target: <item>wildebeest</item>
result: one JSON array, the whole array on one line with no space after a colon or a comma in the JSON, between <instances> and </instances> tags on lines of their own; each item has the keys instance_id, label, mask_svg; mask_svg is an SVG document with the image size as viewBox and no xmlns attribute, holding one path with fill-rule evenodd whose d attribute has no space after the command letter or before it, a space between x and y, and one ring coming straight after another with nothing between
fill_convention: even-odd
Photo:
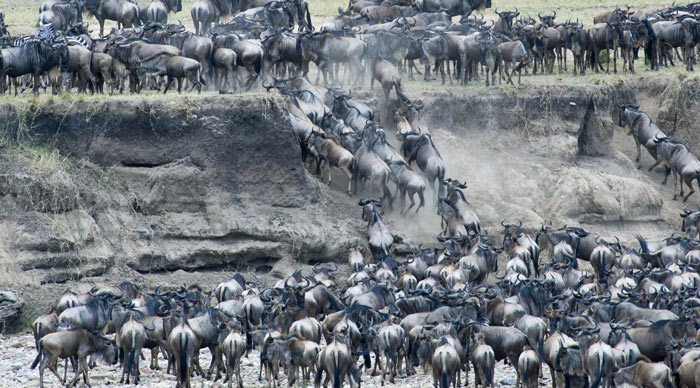
<instances>
[{"instance_id":1,"label":"wildebeest","mask_svg":"<svg viewBox=\"0 0 700 388\"><path fill-rule=\"evenodd\" d=\"M330 186L331 180L331 167L336 167L345 173L348 179L347 186L347 193L352 194L352 173L350 170L354 160L354 156L340 144L340 142L336 136L322 134L315 137L313 142L319 157L317 169L319 174L321 171L321 165L325 160L328 170L328 183Z\"/></svg>"},{"instance_id":2,"label":"wildebeest","mask_svg":"<svg viewBox=\"0 0 700 388\"><path fill-rule=\"evenodd\" d=\"M119 343L124 355L122 376L119 383L124 383L124 376L126 376L126 384L129 384L130 376L134 374L134 383L138 384L140 380L140 362L141 350L146 340L146 331L144 327L141 323L131 319L124 324L120 329L118 334Z\"/></svg>"},{"instance_id":3,"label":"wildebeest","mask_svg":"<svg viewBox=\"0 0 700 388\"><path fill-rule=\"evenodd\" d=\"M164 24L167 23L168 18L168 14L171 12L176 13L182 11L182 0L153 0L150 4L147 9L147 18L149 21L156 22Z\"/></svg>"},{"instance_id":4,"label":"wildebeest","mask_svg":"<svg viewBox=\"0 0 700 388\"><path fill-rule=\"evenodd\" d=\"M50 24L57 30L64 31L74 23L77 22L82 22L82 5L76 1L65 3L57 3L52 5L51 8L40 13L37 24L40 26Z\"/></svg>"},{"instance_id":5,"label":"wildebeest","mask_svg":"<svg viewBox=\"0 0 700 388\"><path fill-rule=\"evenodd\" d=\"M195 28L195 33L198 35L205 35L209 30L212 23L217 23L221 18L230 15L233 9L233 0L199 0L193 4L190 12Z\"/></svg>"},{"instance_id":6,"label":"wildebeest","mask_svg":"<svg viewBox=\"0 0 700 388\"><path fill-rule=\"evenodd\" d=\"M414 194L417 194L420 201L416 209L416 214L425 203L424 197L425 183L423 178L412 170L411 167L404 162L400 161L393 161L388 164L391 171L391 177L397 186L397 192L394 194L398 194L401 204L401 212L406 213L415 205ZM403 209L406 193L411 203L407 209Z\"/></svg>"},{"instance_id":7,"label":"wildebeest","mask_svg":"<svg viewBox=\"0 0 700 388\"><path fill-rule=\"evenodd\" d=\"M33 40L28 42L20 47L14 47L4 48L0 50L2 57L0 72L0 79L4 84L5 76L14 77L18 77L28 74L33 75L33 93L38 94L38 90L41 84L40 76L51 69L58 69L68 61L68 47L65 42L49 42L37 40ZM54 94L58 91L58 86L57 82L52 82L52 90ZM15 83L15 95L17 95L17 83Z\"/></svg>"},{"instance_id":8,"label":"wildebeest","mask_svg":"<svg viewBox=\"0 0 700 388\"><path fill-rule=\"evenodd\" d=\"M186 78L192 85L191 90L196 87L201 94L202 86L206 84L202 76L200 63L195 60L182 56L173 55L166 53L160 53L146 58L142 59L138 71L141 75L160 76L167 76L167 81L163 93L165 94L174 80L177 80L178 86L178 93L181 93L182 87L182 81Z\"/></svg>"},{"instance_id":9,"label":"wildebeest","mask_svg":"<svg viewBox=\"0 0 700 388\"><path fill-rule=\"evenodd\" d=\"M104 36L104 24L105 20L113 20L117 21L120 27L130 28L134 25L139 25L140 11L138 5L127 0L87 0L85 3L86 10L95 16L99 22L100 28L99 37Z\"/></svg>"},{"instance_id":10,"label":"wildebeest","mask_svg":"<svg viewBox=\"0 0 700 388\"><path fill-rule=\"evenodd\" d=\"M415 132L411 132L403 135L402 144L403 155L408 157L407 163L416 162L416 163L427 179L429 185L434 192L435 199L444 195L444 179L446 167L444 162L432 139L430 134ZM438 186L436 190L435 184L436 179Z\"/></svg>"},{"instance_id":11,"label":"wildebeest","mask_svg":"<svg viewBox=\"0 0 700 388\"><path fill-rule=\"evenodd\" d=\"M43 376L44 370L48 367L56 376L62 384L74 385L82 375L87 385L89 384L87 359L89 355L97 354L105 361L110 364L115 364L118 359L118 352L116 346L109 340L99 335L84 329L72 329L74 330L63 331L52 333L47 335L39 341L39 346L38 353L30 368L33 369L40 364L39 369L39 376L40 388L43 388ZM78 357L78 370L70 383L64 382L56 370L57 361L60 358L64 359Z\"/></svg>"},{"instance_id":12,"label":"wildebeest","mask_svg":"<svg viewBox=\"0 0 700 388\"><path fill-rule=\"evenodd\" d=\"M434 388L437 388L439 383L440 388L449 388L451 383L457 388L459 384L457 377L457 374L461 364L460 357L453 345L449 344L443 337L443 339L439 346L435 348L431 360Z\"/></svg>"},{"instance_id":13,"label":"wildebeest","mask_svg":"<svg viewBox=\"0 0 700 388\"><path fill-rule=\"evenodd\" d=\"M228 381L228 387L231 388L232 386L235 373L239 388L243 388L240 369L241 365L241 360L240 360L246 349L245 339L239 332L231 331L222 343L222 351L226 358L226 370Z\"/></svg>"},{"instance_id":14,"label":"wildebeest","mask_svg":"<svg viewBox=\"0 0 700 388\"><path fill-rule=\"evenodd\" d=\"M342 388L346 375L351 388L360 388L361 369L357 368L354 362L350 348L344 343L335 338L332 342L323 348L316 359L316 374L314 382L316 388L320 387L323 372L326 372L326 378L322 387L326 388L329 380L333 379L333 388Z\"/></svg>"},{"instance_id":15,"label":"wildebeest","mask_svg":"<svg viewBox=\"0 0 700 388\"><path fill-rule=\"evenodd\" d=\"M645 112L639 112L639 106L635 105L620 105L618 125L627 129L627 133L633 137L635 141L637 149L637 155L634 162L639 163L641 154L640 148L643 144L656 163L649 170L660 163L657 155L656 148L657 144L654 139L667 137ZM637 166L641 169L641 163Z\"/></svg>"},{"instance_id":16,"label":"wildebeest","mask_svg":"<svg viewBox=\"0 0 700 388\"><path fill-rule=\"evenodd\" d=\"M491 0L415 0L415 5L420 11L427 12L439 12L443 11L448 13L451 16L467 16L475 10L477 10L491 7Z\"/></svg>"},{"instance_id":17,"label":"wildebeest","mask_svg":"<svg viewBox=\"0 0 700 388\"><path fill-rule=\"evenodd\" d=\"M619 386L624 383L630 384L646 388L669 388L674 387L671 369L665 365L658 363L652 363L640 361L634 365L623 368L616 372L614 379L615 386Z\"/></svg>"},{"instance_id":18,"label":"wildebeest","mask_svg":"<svg viewBox=\"0 0 700 388\"><path fill-rule=\"evenodd\" d=\"M190 379L192 361L198 351L198 346L197 337L190 327L186 320L184 320L173 328L168 337L168 341L174 362L177 379L176 388L191 388Z\"/></svg>"},{"instance_id":19,"label":"wildebeest","mask_svg":"<svg viewBox=\"0 0 700 388\"><path fill-rule=\"evenodd\" d=\"M336 80L337 76L334 71L334 65L340 63L345 63L348 70L349 82L353 84L357 83L361 78L364 67L361 62L367 49L367 44L358 39L350 37L342 37L330 32L310 33L306 32L300 35L301 46L305 60L312 61L316 63L321 74L323 74L324 84L328 84L328 73L330 69L330 78Z\"/></svg>"}]
</instances>

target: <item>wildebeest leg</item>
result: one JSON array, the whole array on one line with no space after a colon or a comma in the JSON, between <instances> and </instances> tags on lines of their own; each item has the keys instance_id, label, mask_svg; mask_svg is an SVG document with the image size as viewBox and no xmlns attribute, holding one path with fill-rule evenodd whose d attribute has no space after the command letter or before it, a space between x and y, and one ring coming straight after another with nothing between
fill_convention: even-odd
<instances>
[{"instance_id":1,"label":"wildebeest leg","mask_svg":"<svg viewBox=\"0 0 700 388\"><path fill-rule=\"evenodd\" d=\"M442 82L441 84L444 85L446 80L445 73L445 60L440 60L439 68L441 76ZM449 73L449 69L448 67L448 71ZM449 64L448 65L449 67Z\"/></svg>"},{"instance_id":2,"label":"wildebeest leg","mask_svg":"<svg viewBox=\"0 0 700 388\"><path fill-rule=\"evenodd\" d=\"M346 167L341 167L342 171L344 171L348 179L347 188L347 192L350 196L352 192L352 174L350 171L348 166L344 166Z\"/></svg>"},{"instance_id":3,"label":"wildebeest leg","mask_svg":"<svg viewBox=\"0 0 700 388\"><path fill-rule=\"evenodd\" d=\"M197 74L196 72L192 72L187 75L187 79L192 83L192 88L191 86L190 93L196 86L198 90L198 94L201 94L202 85L197 78Z\"/></svg>"},{"instance_id":4,"label":"wildebeest leg","mask_svg":"<svg viewBox=\"0 0 700 388\"><path fill-rule=\"evenodd\" d=\"M697 177L695 176L691 176L686 179L683 179L683 180L688 186L690 191L689 192L683 199L683 202L686 202L687 200L695 191L692 185L692 181ZM698 181L699 186L700 185L700 181ZM683 185L681 182L681 189Z\"/></svg>"},{"instance_id":5,"label":"wildebeest leg","mask_svg":"<svg viewBox=\"0 0 700 388\"><path fill-rule=\"evenodd\" d=\"M355 79L353 83L353 85L361 84L362 80L362 75L364 71L364 69L361 62L359 58L355 58L353 62L353 67L355 70Z\"/></svg>"},{"instance_id":6,"label":"wildebeest leg","mask_svg":"<svg viewBox=\"0 0 700 388\"><path fill-rule=\"evenodd\" d=\"M201 367L199 360L199 352L195 352L192 362L194 365L194 369L196 373L200 376L204 377L205 375Z\"/></svg>"},{"instance_id":7,"label":"wildebeest leg","mask_svg":"<svg viewBox=\"0 0 700 388\"><path fill-rule=\"evenodd\" d=\"M160 346L157 346L152 349L151 350L151 360L150 369L155 370L159 370L158 363L158 354L160 350Z\"/></svg>"},{"instance_id":8,"label":"wildebeest leg","mask_svg":"<svg viewBox=\"0 0 700 388\"><path fill-rule=\"evenodd\" d=\"M557 388L556 381L556 375L555 368L550 368L549 367L551 376L552 384L552 388ZM542 367L541 369L543 369Z\"/></svg>"},{"instance_id":9,"label":"wildebeest leg","mask_svg":"<svg viewBox=\"0 0 700 388\"><path fill-rule=\"evenodd\" d=\"M34 75L33 80L34 78L34 83L32 91L34 95L38 95L39 94L39 90L40 74L36 73L34 73Z\"/></svg>"},{"instance_id":10,"label":"wildebeest leg","mask_svg":"<svg viewBox=\"0 0 700 388\"><path fill-rule=\"evenodd\" d=\"M328 63L323 62L325 63L321 66L323 76L324 84L324 85L328 85L328 80L329 76L328 75ZM330 68L331 66L330 73L331 73L330 77L332 77L333 68L331 67L333 66L331 63Z\"/></svg>"},{"instance_id":11,"label":"wildebeest leg","mask_svg":"<svg viewBox=\"0 0 700 388\"><path fill-rule=\"evenodd\" d=\"M65 384L65 378L66 377L62 378L57 371L56 366L57 368L57 360L49 358L50 357L46 357L42 359L40 367L40 387L43 387L43 371L47 366L51 372L57 377L61 384Z\"/></svg>"},{"instance_id":12,"label":"wildebeest leg","mask_svg":"<svg viewBox=\"0 0 700 388\"><path fill-rule=\"evenodd\" d=\"M676 195L677 189L677 172L673 167L672 169L674 184L674 201L677 197L677 193ZM683 196L683 185L681 181L681 184L680 195ZM682 175L681 178L682 180Z\"/></svg>"},{"instance_id":13,"label":"wildebeest leg","mask_svg":"<svg viewBox=\"0 0 700 388\"><path fill-rule=\"evenodd\" d=\"M328 166L328 186L332 185L331 184L331 165L330 163L326 163Z\"/></svg>"},{"instance_id":14,"label":"wildebeest leg","mask_svg":"<svg viewBox=\"0 0 700 388\"><path fill-rule=\"evenodd\" d=\"M635 157L635 162L638 163L640 162L641 152L641 144L638 138L635 135L634 139L636 144L637 154L636 159ZM641 164L639 164L637 168L639 169L641 168Z\"/></svg>"},{"instance_id":15,"label":"wildebeest leg","mask_svg":"<svg viewBox=\"0 0 700 388\"><path fill-rule=\"evenodd\" d=\"M566 49L564 48L560 48L560 52L562 57L563 63L563 67L565 72L568 71L567 66L567 56Z\"/></svg>"},{"instance_id":16,"label":"wildebeest leg","mask_svg":"<svg viewBox=\"0 0 700 388\"><path fill-rule=\"evenodd\" d=\"M168 76L167 82L165 87L164 94L166 94L172 83L174 79L172 76ZM181 82L178 78L178 92L180 92Z\"/></svg>"},{"instance_id":17,"label":"wildebeest leg","mask_svg":"<svg viewBox=\"0 0 700 388\"><path fill-rule=\"evenodd\" d=\"M663 182L662 180L662 185L665 185L667 181L668 177L671 172L671 168L668 166L664 166L665 168L665 176Z\"/></svg>"},{"instance_id":18,"label":"wildebeest leg","mask_svg":"<svg viewBox=\"0 0 700 388\"><path fill-rule=\"evenodd\" d=\"M406 208L404 214L407 214L411 208L415 205L414 196L415 192L411 192L409 190L408 194L408 197L411 203L410 204L407 209ZM403 195L402 196L402 209L404 200Z\"/></svg>"},{"instance_id":19,"label":"wildebeest leg","mask_svg":"<svg viewBox=\"0 0 700 388\"><path fill-rule=\"evenodd\" d=\"M431 62L430 58L429 58L425 60L424 65L424 80L425 82L429 82L430 80L430 70Z\"/></svg>"}]
</instances>

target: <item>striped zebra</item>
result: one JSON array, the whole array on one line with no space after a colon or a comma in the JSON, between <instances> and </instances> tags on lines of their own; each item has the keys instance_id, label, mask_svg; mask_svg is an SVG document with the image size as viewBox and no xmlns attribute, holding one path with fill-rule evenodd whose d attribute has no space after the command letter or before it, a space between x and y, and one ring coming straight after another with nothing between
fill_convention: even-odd
<instances>
[{"instance_id":1,"label":"striped zebra","mask_svg":"<svg viewBox=\"0 0 700 388\"><path fill-rule=\"evenodd\" d=\"M78 45L83 47L89 50L91 50L91 48L89 44L84 37L80 36L66 36L66 39L69 45L77 46Z\"/></svg>"},{"instance_id":2,"label":"striped zebra","mask_svg":"<svg viewBox=\"0 0 700 388\"><path fill-rule=\"evenodd\" d=\"M18 36L11 39L10 42L10 46L13 47L21 47L31 42L37 41L41 41L36 36L32 35L21 35L23 36Z\"/></svg>"},{"instance_id":3,"label":"striped zebra","mask_svg":"<svg viewBox=\"0 0 700 388\"><path fill-rule=\"evenodd\" d=\"M43 40L53 40L60 36L54 28L53 24L49 23L49 24L42 25L38 27L34 35L37 38Z\"/></svg>"}]
</instances>

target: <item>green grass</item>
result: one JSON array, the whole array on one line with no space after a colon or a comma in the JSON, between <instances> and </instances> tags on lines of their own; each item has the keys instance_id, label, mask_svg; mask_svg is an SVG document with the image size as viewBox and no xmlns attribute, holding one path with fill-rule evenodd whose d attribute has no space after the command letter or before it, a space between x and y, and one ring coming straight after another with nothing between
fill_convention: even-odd
<instances>
[{"instance_id":1,"label":"green grass","mask_svg":"<svg viewBox=\"0 0 700 388\"><path fill-rule=\"evenodd\" d=\"M522 14L528 14L537 19L538 11L544 14L553 10L557 12L557 21L564 21L570 19L574 20L577 18L586 25L592 24L593 16L604 11L613 9L617 7L630 6L633 10L644 11L666 7L671 5L674 1L658 0L636 0L632 1L610 0L591 0L583 1L561 0L516 0L502 1L496 0L492 2L492 10L484 10L485 14L494 14L495 8L500 8L499 10L511 9L516 6Z\"/></svg>"},{"instance_id":2,"label":"green grass","mask_svg":"<svg viewBox=\"0 0 700 388\"><path fill-rule=\"evenodd\" d=\"M49 88L45 95L41 89L39 96L33 96L31 90L27 90L16 97L12 94L7 93L0 95L0 104L40 105L56 103L80 103L89 102L94 103L107 100L126 101L141 100L147 102L170 102L174 99L183 98L195 100L221 96L218 92L212 91L203 91L200 95L195 92L184 92L180 95L175 91L169 91L166 95L161 92L147 91L134 95L127 93L110 95L108 94L80 94L73 92L63 92L58 95L51 95ZM248 97L253 96L266 95L265 91L253 91L251 92L238 92L234 95L226 95L227 98Z\"/></svg>"},{"instance_id":3,"label":"green grass","mask_svg":"<svg viewBox=\"0 0 700 388\"><path fill-rule=\"evenodd\" d=\"M32 325L34 321L41 313L36 306L30 303L25 302L23 306L19 315L13 325L9 328L13 332L24 333L32 331Z\"/></svg>"}]
</instances>

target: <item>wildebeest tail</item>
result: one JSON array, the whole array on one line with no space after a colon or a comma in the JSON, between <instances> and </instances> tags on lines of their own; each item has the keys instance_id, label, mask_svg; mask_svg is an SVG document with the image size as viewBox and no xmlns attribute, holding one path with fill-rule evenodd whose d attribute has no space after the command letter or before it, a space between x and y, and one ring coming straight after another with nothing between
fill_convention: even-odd
<instances>
[{"instance_id":1,"label":"wildebeest tail","mask_svg":"<svg viewBox=\"0 0 700 388\"><path fill-rule=\"evenodd\" d=\"M235 363L236 361L234 356L235 350L235 348L231 347L229 350L229 354L225 355L227 356L227 363L230 368L234 368L235 367ZM261 361L262 359L262 352L261 354Z\"/></svg>"},{"instance_id":2,"label":"wildebeest tail","mask_svg":"<svg viewBox=\"0 0 700 388\"><path fill-rule=\"evenodd\" d=\"M410 345L411 347L410 351L409 351L411 355L411 361L413 366L417 366L419 365L418 352L418 343L414 343Z\"/></svg>"},{"instance_id":3,"label":"wildebeest tail","mask_svg":"<svg viewBox=\"0 0 700 388\"><path fill-rule=\"evenodd\" d=\"M35 346L38 350L39 346L39 342L40 338L39 337L39 333L41 333L41 327L42 325L40 321L35 328L34 326L33 329L33 334L35 341Z\"/></svg>"},{"instance_id":4,"label":"wildebeest tail","mask_svg":"<svg viewBox=\"0 0 700 388\"><path fill-rule=\"evenodd\" d=\"M40 341L39 344L38 349L38 353L36 357L32 363L30 367L30 369L35 369L38 364L41 361L42 355L43 346Z\"/></svg>"},{"instance_id":5,"label":"wildebeest tail","mask_svg":"<svg viewBox=\"0 0 700 388\"><path fill-rule=\"evenodd\" d=\"M443 364L443 369L442 371L440 384L440 388L449 388L449 381L447 372L444 367L444 365Z\"/></svg>"},{"instance_id":6,"label":"wildebeest tail","mask_svg":"<svg viewBox=\"0 0 700 388\"><path fill-rule=\"evenodd\" d=\"M342 388L342 383L340 379L340 368L338 358L339 353L336 351L337 352L333 352L333 388Z\"/></svg>"},{"instance_id":7,"label":"wildebeest tail","mask_svg":"<svg viewBox=\"0 0 700 388\"><path fill-rule=\"evenodd\" d=\"M364 365L367 370L371 367L371 360L369 352L368 345L366 341L362 341L362 352L364 361Z\"/></svg>"},{"instance_id":8,"label":"wildebeest tail","mask_svg":"<svg viewBox=\"0 0 700 388\"><path fill-rule=\"evenodd\" d=\"M251 331L251 327L250 320L248 316L248 312L246 311L245 317L246 323L246 327L245 325L246 331L246 351L250 351L252 348L252 338L250 333Z\"/></svg>"},{"instance_id":9,"label":"wildebeest tail","mask_svg":"<svg viewBox=\"0 0 700 388\"><path fill-rule=\"evenodd\" d=\"M445 170L444 166L440 166L439 165L438 170L436 175L438 180L438 197L439 199L444 198L446 198L446 195L445 186L443 182L444 180Z\"/></svg>"},{"instance_id":10,"label":"wildebeest tail","mask_svg":"<svg viewBox=\"0 0 700 388\"><path fill-rule=\"evenodd\" d=\"M604 256L601 252L598 252L597 257L597 262L596 269L598 276L599 280L601 280L605 275L604 270L605 266L603 262Z\"/></svg>"},{"instance_id":11,"label":"wildebeest tail","mask_svg":"<svg viewBox=\"0 0 700 388\"><path fill-rule=\"evenodd\" d=\"M307 26L309 30L313 30L313 27L311 19L310 12L308 8L308 5L305 6L306 16Z\"/></svg>"},{"instance_id":12,"label":"wildebeest tail","mask_svg":"<svg viewBox=\"0 0 700 388\"><path fill-rule=\"evenodd\" d=\"M134 23L137 26L141 26L141 18L139 6L135 8L136 12L136 17Z\"/></svg>"},{"instance_id":13,"label":"wildebeest tail","mask_svg":"<svg viewBox=\"0 0 700 388\"><path fill-rule=\"evenodd\" d=\"M409 104L411 103L410 99L407 98L404 94L402 90L400 81L395 81L394 84L396 92L398 96L404 103Z\"/></svg>"},{"instance_id":14,"label":"wildebeest tail","mask_svg":"<svg viewBox=\"0 0 700 388\"><path fill-rule=\"evenodd\" d=\"M486 367L483 372L484 373L485 383L492 386L493 385L494 373L494 368L490 367ZM492 354L488 355L489 359L487 365L495 365L495 359L491 359Z\"/></svg>"},{"instance_id":15,"label":"wildebeest tail","mask_svg":"<svg viewBox=\"0 0 700 388\"><path fill-rule=\"evenodd\" d=\"M128 375L131 375L133 367L136 357L136 351L135 347L132 347L129 353L127 364L127 371Z\"/></svg>"},{"instance_id":16,"label":"wildebeest tail","mask_svg":"<svg viewBox=\"0 0 700 388\"><path fill-rule=\"evenodd\" d=\"M397 355L396 351L390 346L388 346L386 350L389 360L393 363L395 362L398 356Z\"/></svg>"},{"instance_id":17,"label":"wildebeest tail","mask_svg":"<svg viewBox=\"0 0 700 388\"><path fill-rule=\"evenodd\" d=\"M637 234L635 234L635 238L636 238L640 245L640 247L641 253L646 254L650 254L649 249L645 240L641 235Z\"/></svg>"},{"instance_id":18,"label":"wildebeest tail","mask_svg":"<svg viewBox=\"0 0 700 388\"><path fill-rule=\"evenodd\" d=\"M595 377L592 383L591 384L590 388L598 388L599 385L602 378L603 364L603 359L600 354L595 354L598 359L598 369Z\"/></svg>"},{"instance_id":19,"label":"wildebeest tail","mask_svg":"<svg viewBox=\"0 0 700 388\"><path fill-rule=\"evenodd\" d=\"M539 265L538 260L539 256L539 252L534 246L530 246L529 250L532 260L532 262L533 268L537 279L539 276Z\"/></svg>"},{"instance_id":20,"label":"wildebeest tail","mask_svg":"<svg viewBox=\"0 0 700 388\"><path fill-rule=\"evenodd\" d=\"M180 381L186 381L189 371L188 372L189 361L187 355L187 348L189 344L189 337L183 334L180 334L180 348L179 350L180 354L180 358L178 368L178 372ZM184 336L184 342L182 341Z\"/></svg>"},{"instance_id":21,"label":"wildebeest tail","mask_svg":"<svg viewBox=\"0 0 700 388\"><path fill-rule=\"evenodd\" d=\"M200 69L199 76L199 81L202 85L206 85L207 84L202 74L202 72Z\"/></svg>"},{"instance_id":22,"label":"wildebeest tail","mask_svg":"<svg viewBox=\"0 0 700 388\"><path fill-rule=\"evenodd\" d=\"M669 368L666 372L666 378L663 385L664 385L664 388L672 388L674 387L673 380L674 382L673 375L673 374ZM677 387L680 387L680 385L677 385Z\"/></svg>"},{"instance_id":23,"label":"wildebeest tail","mask_svg":"<svg viewBox=\"0 0 700 388\"><path fill-rule=\"evenodd\" d=\"M132 331L131 349L130 350L127 362L127 371L128 375L131 375L133 366L136 360L136 349L134 345L136 341L135 342L136 331Z\"/></svg>"},{"instance_id":24,"label":"wildebeest tail","mask_svg":"<svg viewBox=\"0 0 700 388\"><path fill-rule=\"evenodd\" d=\"M388 174L383 184L383 190L384 198L388 200L389 206L390 209L393 203L393 198L388 186L389 179Z\"/></svg>"}]
</instances>

